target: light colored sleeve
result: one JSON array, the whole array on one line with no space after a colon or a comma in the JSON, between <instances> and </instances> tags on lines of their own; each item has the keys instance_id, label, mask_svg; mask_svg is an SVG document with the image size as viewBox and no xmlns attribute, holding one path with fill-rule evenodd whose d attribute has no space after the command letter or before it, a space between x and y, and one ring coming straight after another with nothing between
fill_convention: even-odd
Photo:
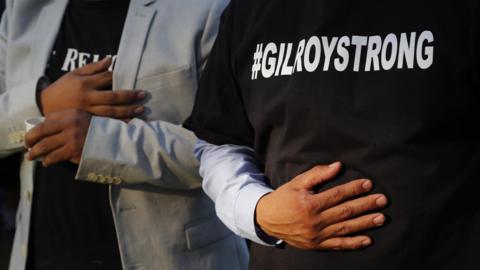
<instances>
[{"instance_id":1,"label":"light colored sleeve","mask_svg":"<svg viewBox=\"0 0 480 270\"><path fill-rule=\"evenodd\" d=\"M199 140L195 146L195 155L200 162L200 174L203 178L203 188L207 195L215 202L216 212L218 216L226 226L236 234L242 237L263 245L272 246L258 237L254 220L256 205L260 198L273 191L270 187L266 184L264 174L260 171L252 149L246 146L228 145L215 145Z\"/></svg>"},{"instance_id":2,"label":"light colored sleeve","mask_svg":"<svg viewBox=\"0 0 480 270\"><path fill-rule=\"evenodd\" d=\"M157 186L172 189L196 189L201 187L201 179L198 173L198 162L192 153L196 139L195 135L181 126L162 121L147 122L139 119L134 119L128 123L113 119L93 116L91 121L89 130L86 139L76 179L106 184L138 184L147 183Z\"/></svg>"},{"instance_id":3,"label":"light colored sleeve","mask_svg":"<svg viewBox=\"0 0 480 270\"><path fill-rule=\"evenodd\" d=\"M147 122L136 119L127 124L117 120L100 117L93 117L91 122L77 174L75 179L107 184L141 184L146 183L165 188L174 189L192 189L201 188L202 180L198 173L198 162L193 155L193 150L196 139L194 134L181 126L162 121L155 121ZM218 31L221 14L228 4L229 0L213 0L206 17L196 46L196 64L201 72L215 41Z\"/></svg>"},{"instance_id":4,"label":"light colored sleeve","mask_svg":"<svg viewBox=\"0 0 480 270\"><path fill-rule=\"evenodd\" d=\"M5 77L7 64L6 62L8 49L8 17L10 6L10 2L8 0L6 10L3 14L0 25L0 158L4 157L23 150L23 140L25 134L23 121L27 118L41 115L36 104L35 95L36 87L38 79L31 80L27 80L22 83L15 85L8 85Z\"/></svg>"}]
</instances>

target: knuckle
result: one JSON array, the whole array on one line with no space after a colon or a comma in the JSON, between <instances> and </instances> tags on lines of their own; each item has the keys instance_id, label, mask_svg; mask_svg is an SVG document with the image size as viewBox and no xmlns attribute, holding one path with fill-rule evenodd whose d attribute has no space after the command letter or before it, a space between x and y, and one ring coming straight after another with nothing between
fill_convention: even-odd
<instances>
[{"instance_id":1,"label":"knuckle","mask_svg":"<svg viewBox=\"0 0 480 270\"><path fill-rule=\"evenodd\" d=\"M310 181L311 181L309 177L307 176L300 175L293 179L293 181L297 181L300 185L305 186L309 185Z\"/></svg>"},{"instance_id":2,"label":"knuckle","mask_svg":"<svg viewBox=\"0 0 480 270\"><path fill-rule=\"evenodd\" d=\"M305 234L304 239L302 242L310 249L315 247L319 245L320 241L318 236L314 235L306 235Z\"/></svg>"},{"instance_id":3,"label":"knuckle","mask_svg":"<svg viewBox=\"0 0 480 270\"><path fill-rule=\"evenodd\" d=\"M331 195L331 199L337 201L342 199L343 197L343 191L338 187L335 188L331 190L332 194Z\"/></svg>"},{"instance_id":4,"label":"knuckle","mask_svg":"<svg viewBox=\"0 0 480 270\"><path fill-rule=\"evenodd\" d=\"M300 212L301 212L306 215L309 216L316 211L316 207L315 203L304 195L301 195L300 199L299 197L300 207Z\"/></svg>"},{"instance_id":5,"label":"knuckle","mask_svg":"<svg viewBox=\"0 0 480 270\"><path fill-rule=\"evenodd\" d=\"M320 214L319 217L318 221L316 225L316 228L321 228L321 229L325 228L330 225L330 221L326 218L325 219L324 215Z\"/></svg>"},{"instance_id":6,"label":"knuckle","mask_svg":"<svg viewBox=\"0 0 480 270\"><path fill-rule=\"evenodd\" d=\"M344 224L339 225L336 229L336 235L345 235L350 233L350 228Z\"/></svg>"},{"instance_id":7,"label":"knuckle","mask_svg":"<svg viewBox=\"0 0 480 270\"><path fill-rule=\"evenodd\" d=\"M365 181L359 180L357 180L352 183L354 185L353 190L354 194L360 194L364 192L364 188L362 186L364 182Z\"/></svg>"},{"instance_id":8,"label":"knuckle","mask_svg":"<svg viewBox=\"0 0 480 270\"><path fill-rule=\"evenodd\" d=\"M353 216L354 212L353 208L351 206L347 205L346 205L342 207L341 206L340 212L341 210L341 217L344 218L348 218L352 216Z\"/></svg>"}]
</instances>

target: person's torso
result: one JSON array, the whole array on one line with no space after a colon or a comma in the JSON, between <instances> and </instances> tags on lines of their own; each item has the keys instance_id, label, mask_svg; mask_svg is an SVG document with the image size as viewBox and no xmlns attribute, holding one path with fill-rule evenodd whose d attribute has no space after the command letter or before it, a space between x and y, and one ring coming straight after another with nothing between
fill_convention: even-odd
<instances>
[{"instance_id":1,"label":"person's torso","mask_svg":"<svg viewBox=\"0 0 480 270\"><path fill-rule=\"evenodd\" d=\"M225 0L197 1L158 0L154 1L132 0L118 51L113 81L113 89L141 89L151 93L144 104L147 108L144 119L148 121L164 121L180 125L190 112L195 95L198 76L216 35L216 29L210 27L216 25L222 9L229 2ZM143 267L150 269L173 269L185 267L213 269L223 269L238 261L237 268L245 262L243 241L221 226L211 201L201 190L171 190L147 184L130 186L111 186L111 199L123 264L126 269ZM20 85L27 80L35 80L44 73L61 19L56 16L63 13L66 0L53 1L45 0L15 0L15 5L10 8L8 30L10 36L5 70L10 74L6 79L7 89ZM30 213L32 188L32 162L24 161L22 165L21 194L15 243L12 253L10 269L23 269L29 237ZM14 129L23 130L23 118L35 116L38 112L36 108L14 108L8 112L22 124ZM211 232L212 222L221 229ZM165 177L174 178L179 176L168 173ZM236 245L237 253L231 251Z\"/></svg>"},{"instance_id":2,"label":"person's torso","mask_svg":"<svg viewBox=\"0 0 480 270\"><path fill-rule=\"evenodd\" d=\"M38 164L35 171L35 190L33 202L29 264L38 269L58 269L76 267L84 269L104 269L121 267L120 258L113 219L109 204L108 185L75 180L75 176L78 166L69 162L63 162L46 168ZM111 56L115 60L129 3L129 1L93 1L75 0L70 2L66 9L62 23L52 50L45 74L52 83L65 74L75 70L87 64L98 61L107 56ZM112 90L110 85L104 90Z\"/></svg>"},{"instance_id":3,"label":"person's torso","mask_svg":"<svg viewBox=\"0 0 480 270\"><path fill-rule=\"evenodd\" d=\"M378 1L357 2L351 1L261 1L240 9L249 19L233 41L236 72L249 120L255 132L255 151L264 164L266 175L273 187L278 187L314 165L342 161L346 169L337 179L321 189L359 178L373 179L376 192L385 193L392 204L383 211L391 218L390 224L369 233L376 241L369 249L351 252L305 252L288 247L284 250L273 250L254 245L252 262L253 269L402 269L408 266L422 266L427 269L477 269L479 264L474 264L474 243L480 239L480 209L475 200L478 185L476 180L480 164L480 135L476 126L480 113L478 75L478 26L479 6L475 1L405 1L395 4Z\"/></svg>"}]
</instances>

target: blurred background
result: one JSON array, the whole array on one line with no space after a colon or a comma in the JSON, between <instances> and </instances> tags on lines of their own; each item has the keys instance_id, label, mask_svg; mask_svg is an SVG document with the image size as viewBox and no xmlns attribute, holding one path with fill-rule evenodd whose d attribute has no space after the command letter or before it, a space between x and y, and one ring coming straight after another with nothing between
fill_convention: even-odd
<instances>
[{"instance_id":1,"label":"blurred background","mask_svg":"<svg viewBox=\"0 0 480 270\"><path fill-rule=\"evenodd\" d=\"M9 258L11 245L15 228L15 216L19 192L19 177L18 175L21 156L16 155L1 159L0 160L0 269L7 269ZM4 0L0 0L0 14L3 14L4 8Z\"/></svg>"}]
</instances>

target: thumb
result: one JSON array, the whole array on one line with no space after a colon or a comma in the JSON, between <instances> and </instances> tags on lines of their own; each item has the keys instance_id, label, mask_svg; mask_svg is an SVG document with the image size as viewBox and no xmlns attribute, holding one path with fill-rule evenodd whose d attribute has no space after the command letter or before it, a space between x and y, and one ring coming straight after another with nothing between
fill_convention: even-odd
<instances>
[{"instance_id":1,"label":"thumb","mask_svg":"<svg viewBox=\"0 0 480 270\"><path fill-rule=\"evenodd\" d=\"M96 74L102 72L107 71L110 66L112 63L112 58L110 57L106 57L100 61L91 63L84 66L75 70L74 72L78 74L83 76Z\"/></svg>"},{"instance_id":2,"label":"thumb","mask_svg":"<svg viewBox=\"0 0 480 270\"><path fill-rule=\"evenodd\" d=\"M342 166L341 162L335 162L329 165L318 165L296 177L294 180L296 188L308 190L312 190L317 186L331 179L337 175L340 170Z\"/></svg>"}]
</instances>

